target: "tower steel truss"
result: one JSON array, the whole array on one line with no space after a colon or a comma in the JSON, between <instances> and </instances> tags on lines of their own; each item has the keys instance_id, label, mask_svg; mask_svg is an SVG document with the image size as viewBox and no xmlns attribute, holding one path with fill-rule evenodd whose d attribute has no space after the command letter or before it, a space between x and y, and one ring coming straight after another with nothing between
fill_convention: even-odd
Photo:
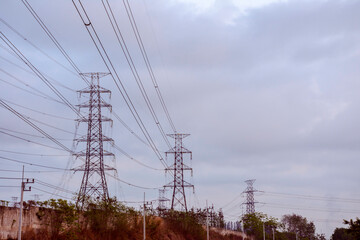
<instances>
[{"instance_id":1,"label":"tower steel truss","mask_svg":"<svg viewBox=\"0 0 360 240\"><path fill-rule=\"evenodd\" d=\"M246 189L243 193L246 193L246 200L244 203L246 206L246 214L251 214L255 213L255 203L256 203L254 199L254 192L256 192L258 191L254 189L253 184L254 183L256 179L250 179L252 180L247 180L245 181L247 184L248 185Z\"/></svg>"},{"instance_id":2,"label":"tower steel truss","mask_svg":"<svg viewBox=\"0 0 360 240\"><path fill-rule=\"evenodd\" d=\"M187 211L187 205L185 192L185 188L190 187L194 188L194 186L184 180L184 171L190 170L192 176L192 168L191 168L184 164L184 157L183 159L184 154L190 154L190 160L192 157L192 152L187 149L183 146L182 140L191 134L181 134L178 133L174 134L168 134L168 136L175 139L175 147L166 152L166 157L170 154L174 154L174 164L167 168L166 167L166 171L172 171L174 177L173 181L163 187L174 189L173 192L171 202L171 210L178 207L180 211L181 210Z\"/></svg>"},{"instance_id":3,"label":"tower steel truss","mask_svg":"<svg viewBox=\"0 0 360 240\"><path fill-rule=\"evenodd\" d=\"M87 135L75 140L79 143L83 142L86 143L86 151L82 151L76 154L77 157L85 157L85 164L81 166L75 171L84 171L82 181L77 200L77 206L83 208L87 200L92 199L97 199L107 201L109 198L107 183L105 175L105 170L116 170L104 164L104 156L115 156L111 153L103 150L103 142L109 142L113 143L112 139L103 135L102 128L102 122L112 122L112 120L102 115L102 108L108 108L111 112L111 105L107 103L102 99L101 94L111 94L110 90L100 87L99 82L100 78L109 74L107 73L84 73L83 76L90 78L90 86L82 90L78 91L80 95L85 94L89 94L89 101L77 106L80 108L88 108L88 118L77 119L78 122L87 122Z\"/></svg>"}]
</instances>

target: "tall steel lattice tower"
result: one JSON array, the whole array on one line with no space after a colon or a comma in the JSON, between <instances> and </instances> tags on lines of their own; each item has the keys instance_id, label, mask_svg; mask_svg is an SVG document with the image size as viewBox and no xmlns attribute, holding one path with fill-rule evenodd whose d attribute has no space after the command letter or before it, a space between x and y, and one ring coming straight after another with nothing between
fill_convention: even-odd
<instances>
[{"instance_id":1,"label":"tall steel lattice tower","mask_svg":"<svg viewBox=\"0 0 360 240\"><path fill-rule=\"evenodd\" d=\"M246 193L246 200L243 204L247 205L246 206L246 214L251 214L255 213L255 203L256 203L254 199L254 192L256 192L258 191L253 188L253 184L255 181L255 179L250 179L252 180L247 180L245 181L247 184L248 185L246 189L243 193Z\"/></svg>"},{"instance_id":2,"label":"tall steel lattice tower","mask_svg":"<svg viewBox=\"0 0 360 240\"><path fill-rule=\"evenodd\" d=\"M175 139L175 147L166 152L166 157L170 154L174 154L174 164L167 168L166 167L166 171L171 171L173 174L174 180L168 184L163 187L173 188L173 192L171 202L171 209L173 210L178 207L180 211L181 210L187 211L187 205L185 193L185 188L190 187L194 189L194 185L189 183L184 180L184 171L190 170L192 175L192 168L191 168L184 164L184 160L183 155L186 154L190 154L190 160L192 157L192 152L185 148L182 142L184 138L191 134L182 134L177 133L173 134L168 134L168 136Z\"/></svg>"},{"instance_id":3,"label":"tall steel lattice tower","mask_svg":"<svg viewBox=\"0 0 360 240\"><path fill-rule=\"evenodd\" d=\"M85 94L89 94L89 101L85 103L78 105L79 108L88 108L88 118L78 119L77 121L87 123L87 135L75 140L86 143L86 151L83 151L76 154L77 157L85 157L85 164L81 166L75 171L84 171L81 185L77 201L77 206L83 208L87 201L91 199L97 199L107 201L109 198L107 183L105 175L105 170L116 170L104 164L104 156L114 156L113 154L104 150L103 146L103 142L113 142L112 139L103 135L102 126L102 122L111 122L112 120L102 115L102 108L108 108L111 112L111 105L107 103L101 98L101 94L110 94L111 92L104 88L100 87L99 82L100 78L109 74L107 73L85 73L81 75L90 78L90 86L82 90L78 91L80 95Z\"/></svg>"}]
</instances>

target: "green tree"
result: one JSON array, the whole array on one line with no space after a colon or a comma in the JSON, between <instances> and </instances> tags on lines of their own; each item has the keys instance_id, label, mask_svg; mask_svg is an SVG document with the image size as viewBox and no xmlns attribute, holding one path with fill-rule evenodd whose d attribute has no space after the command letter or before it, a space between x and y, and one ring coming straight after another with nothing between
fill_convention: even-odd
<instances>
[{"instance_id":1,"label":"green tree","mask_svg":"<svg viewBox=\"0 0 360 240\"><path fill-rule=\"evenodd\" d=\"M76 206L72 203L62 199L52 199L42 202L36 202L40 207L37 213L37 217L47 223L46 226L49 230L50 234L49 239L76 239L74 237L79 230L79 225L77 224L78 216L76 209Z\"/></svg>"},{"instance_id":2,"label":"green tree","mask_svg":"<svg viewBox=\"0 0 360 240\"><path fill-rule=\"evenodd\" d=\"M356 240L355 236L354 236L348 232L348 229L342 228L336 228L334 231L334 232L331 237L331 240Z\"/></svg>"},{"instance_id":3,"label":"green tree","mask_svg":"<svg viewBox=\"0 0 360 240\"><path fill-rule=\"evenodd\" d=\"M246 234L250 235L255 237L255 239L263 239L263 234L264 228L265 226L265 233L266 239L272 239L272 229L274 228L276 229L279 225L276 218L270 217L263 213L255 213L251 214L247 214L242 217L242 221L244 225L244 230Z\"/></svg>"},{"instance_id":4,"label":"green tree","mask_svg":"<svg viewBox=\"0 0 360 240\"><path fill-rule=\"evenodd\" d=\"M293 214L288 214L290 215L285 215L283 216L281 221L282 223L283 229L289 233L291 233L287 235L292 235L296 236L296 234L298 235L299 239L304 240L317 239L317 237L315 234L315 226L313 222L309 222L306 218L299 215Z\"/></svg>"},{"instance_id":5,"label":"green tree","mask_svg":"<svg viewBox=\"0 0 360 240\"><path fill-rule=\"evenodd\" d=\"M355 221L351 219L349 221L345 220L344 219L344 224L350 225L349 226L348 232L353 235L356 239L360 239L360 219L358 218L357 217Z\"/></svg>"}]
</instances>

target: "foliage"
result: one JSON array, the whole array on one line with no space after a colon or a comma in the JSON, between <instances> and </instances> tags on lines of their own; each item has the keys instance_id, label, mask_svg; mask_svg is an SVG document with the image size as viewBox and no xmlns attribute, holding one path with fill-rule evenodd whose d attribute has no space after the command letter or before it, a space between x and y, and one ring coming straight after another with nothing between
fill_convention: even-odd
<instances>
[{"instance_id":1,"label":"foliage","mask_svg":"<svg viewBox=\"0 0 360 240\"><path fill-rule=\"evenodd\" d=\"M284 230L294 235L294 236L298 235L298 238L304 240L317 239L317 237L315 234L315 226L313 222L309 222L306 218L299 215L293 214L289 215L284 215L281 220Z\"/></svg>"},{"instance_id":2,"label":"foliage","mask_svg":"<svg viewBox=\"0 0 360 240\"><path fill-rule=\"evenodd\" d=\"M122 240L130 239L135 240L142 239L143 235L143 218L141 213L119 202L114 198L107 201L95 200L88 200L82 212L77 208L75 204L61 199L52 199L42 202L31 202L27 203L27 207L38 207L37 215L42 225L42 229L28 229L23 235L23 240L34 239L42 239L46 240L55 239L63 240L68 239L81 240L85 239ZM162 213L163 219L157 216L157 212L147 208L146 219L146 240L152 240L171 239L175 238L190 240L206 239L206 232L204 226L206 223L207 209L192 209L187 212L182 212L169 210ZM222 212L213 212L210 214L210 221L213 226L224 226L224 220ZM238 236L224 236L213 231L211 234L220 240L237 239L243 239Z\"/></svg>"},{"instance_id":3,"label":"foliage","mask_svg":"<svg viewBox=\"0 0 360 240\"><path fill-rule=\"evenodd\" d=\"M254 236L256 240L257 239L263 239L263 233L265 227L265 235L267 239L272 239L272 229L276 229L279 225L276 218L270 217L263 213L259 213L258 212L251 214L247 214L242 217L242 220L244 228L244 232L248 235Z\"/></svg>"},{"instance_id":4,"label":"foliage","mask_svg":"<svg viewBox=\"0 0 360 240\"><path fill-rule=\"evenodd\" d=\"M355 236L353 236L350 232L349 234L348 229L342 228L336 228L334 231L334 232L331 237L331 240L356 240Z\"/></svg>"},{"instance_id":5,"label":"foliage","mask_svg":"<svg viewBox=\"0 0 360 240\"><path fill-rule=\"evenodd\" d=\"M203 228L201 222L202 224L204 217L204 213L206 218L206 212L199 210L196 212L192 209L187 212L183 212L171 210L165 212L164 217L165 221L170 229L177 233L181 233L186 239L191 240L204 239L206 234Z\"/></svg>"},{"instance_id":6,"label":"foliage","mask_svg":"<svg viewBox=\"0 0 360 240\"><path fill-rule=\"evenodd\" d=\"M78 220L78 215L76 211L76 206L72 203L65 200L60 199L54 200L56 199L49 199L51 200L36 203L36 205L40 206L37 216L40 220L43 219L46 224L47 231L43 231L46 233L50 233L49 239L75 239L76 232L80 231L76 220ZM30 203L30 205L35 204L35 203Z\"/></svg>"},{"instance_id":7,"label":"foliage","mask_svg":"<svg viewBox=\"0 0 360 240\"><path fill-rule=\"evenodd\" d=\"M102 201L98 200L89 203L87 209L83 213L84 220L82 228L85 233L90 233L88 237L92 236L98 239L128 239L134 235L132 229L141 229L140 214L132 208L127 207L114 199L109 199L109 201Z\"/></svg>"},{"instance_id":8,"label":"foliage","mask_svg":"<svg viewBox=\"0 0 360 240\"><path fill-rule=\"evenodd\" d=\"M349 226L348 232L353 235L356 239L360 239L360 219L358 218L357 217L355 221L351 219L349 221L345 220L344 219L344 224L350 225Z\"/></svg>"}]
</instances>

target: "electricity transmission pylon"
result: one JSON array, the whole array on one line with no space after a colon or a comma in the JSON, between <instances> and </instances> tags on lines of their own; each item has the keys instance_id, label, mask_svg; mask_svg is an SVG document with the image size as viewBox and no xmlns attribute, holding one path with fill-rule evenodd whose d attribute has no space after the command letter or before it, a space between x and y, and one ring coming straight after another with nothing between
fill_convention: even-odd
<instances>
[{"instance_id":1,"label":"electricity transmission pylon","mask_svg":"<svg viewBox=\"0 0 360 240\"><path fill-rule=\"evenodd\" d=\"M173 192L171 202L171 209L174 210L174 208L179 207L179 210L183 210L187 211L187 205L185 192L185 188L190 187L194 189L194 185L189 183L184 180L184 171L190 170L192 175L192 168L191 168L184 164L184 160L183 155L186 154L190 154L190 160L192 157L192 152L187 149L183 146L182 140L191 134L182 134L176 133L174 134L168 134L168 136L175 139L175 145L173 148L166 152L166 157L169 154L174 154L174 164L167 168L166 167L166 171L171 171L173 175L174 179L168 184L163 187L174 189Z\"/></svg>"},{"instance_id":2,"label":"electricity transmission pylon","mask_svg":"<svg viewBox=\"0 0 360 240\"><path fill-rule=\"evenodd\" d=\"M112 120L102 115L102 108L108 108L111 112L111 105L107 103L102 99L101 94L111 94L110 90L100 87L99 82L100 78L109 74L107 73L84 73L83 76L90 77L90 86L82 90L78 91L80 95L85 94L89 94L89 101L77 106L80 108L88 108L88 118L77 119L78 122L87 122L87 135L75 140L86 143L86 152L82 151L76 154L76 157L85 157L85 163L74 171L84 171L82 181L77 200L77 206L83 208L87 201L91 199L95 199L107 201L109 198L107 183L105 175L105 170L116 170L104 164L104 156L114 156L113 154L104 150L103 146L103 142L113 142L112 139L103 135L102 126L102 122L112 122Z\"/></svg>"},{"instance_id":3,"label":"electricity transmission pylon","mask_svg":"<svg viewBox=\"0 0 360 240\"><path fill-rule=\"evenodd\" d=\"M163 189L159 189L159 193L158 206L158 211L160 216L162 216L164 212L166 209L166 202L170 201L169 199L165 197L165 194L166 190L164 187Z\"/></svg>"},{"instance_id":4,"label":"electricity transmission pylon","mask_svg":"<svg viewBox=\"0 0 360 240\"><path fill-rule=\"evenodd\" d=\"M252 180L248 180L244 181L246 182L248 186L247 187L243 193L246 193L246 200L243 204L247 205L246 206L246 214L251 214L255 213L255 203L256 203L254 199L254 192L256 192L258 191L254 189L253 184L254 183L256 179L250 179Z\"/></svg>"}]
</instances>

